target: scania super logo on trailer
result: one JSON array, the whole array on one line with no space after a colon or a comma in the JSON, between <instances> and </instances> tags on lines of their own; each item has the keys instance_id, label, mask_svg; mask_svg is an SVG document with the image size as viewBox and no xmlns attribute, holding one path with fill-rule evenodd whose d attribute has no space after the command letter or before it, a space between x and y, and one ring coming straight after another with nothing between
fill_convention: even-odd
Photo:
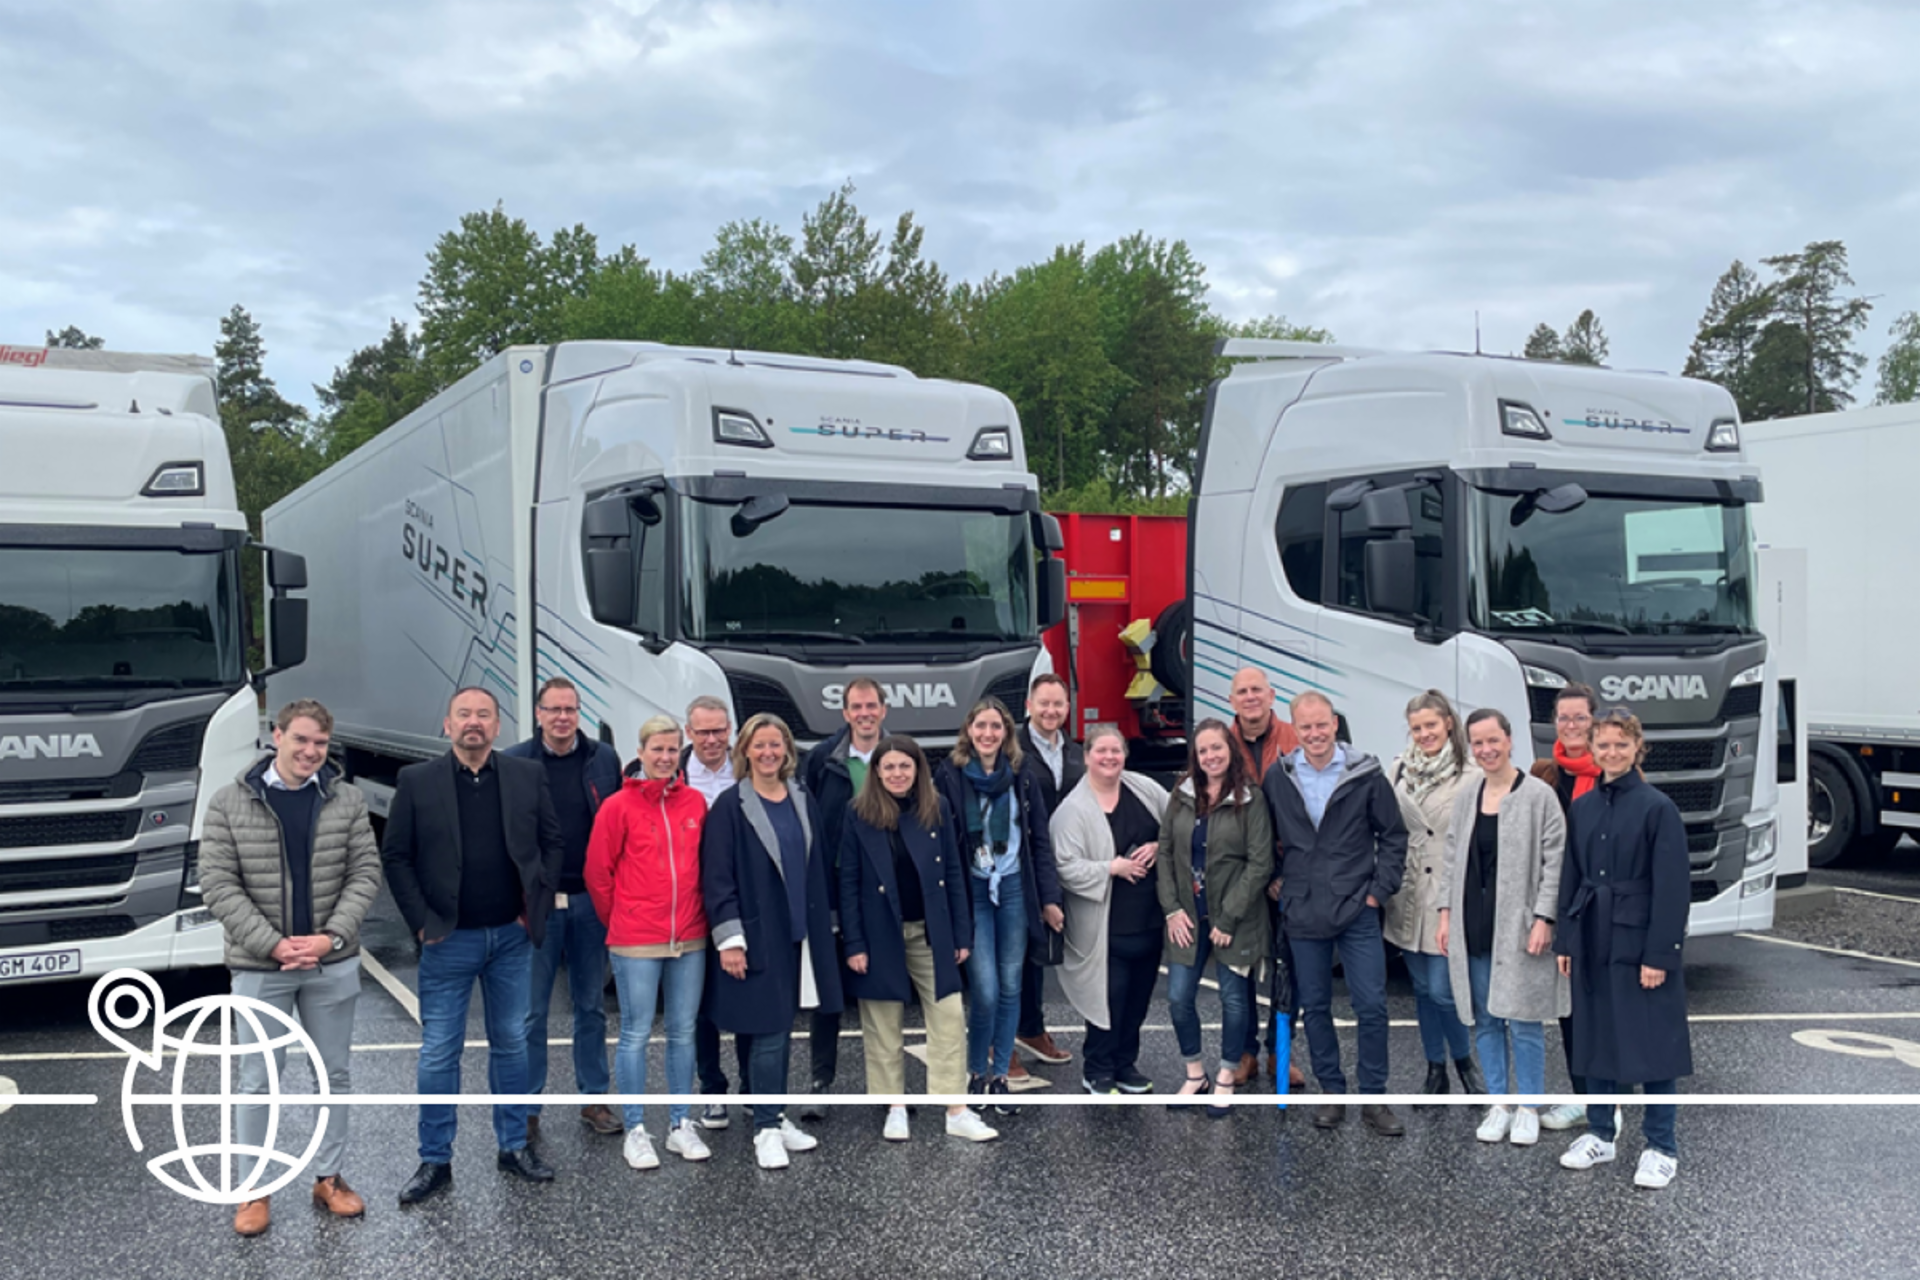
<instances>
[{"instance_id":1,"label":"scania super logo on trailer","mask_svg":"<svg viewBox=\"0 0 1920 1280\"><path fill-rule=\"evenodd\" d=\"M0 862L6 870L5 912L0 913L0 982L92 975L125 966L150 971L221 963L222 931L201 905L197 872L198 843L209 796L252 762L259 730L257 699L246 666L240 567L247 543L217 411L212 362L203 358L0 346L0 429L7 465L0 473L0 775ZM270 608L275 662L295 663L305 635L283 598ZM296 558L275 556L267 578L285 588L298 578Z\"/></svg>"},{"instance_id":2,"label":"scania super logo on trailer","mask_svg":"<svg viewBox=\"0 0 1920 1280\"><path fill-rule=\"evenodd\" d=\"M534 733L531 695L544 678L565 675L579 687L585 729L631 754L639 724L660 713L682 720L696 695L723 698L737 726L758 712L780 716L804 744L839 731L844 687L856 675L875 678L887 693L889 727L937 744L956 735L962 710L989 693L1019 708L1042 657L1038 637L1064 610L1057 524L1041 514L1011 402L987 388L927 379L888 365L593 341L506 351L265 512L267 539L310 552L310 607L328 623L296 686L329 704L350 773L379 805L381 784L405 761L445 751L440 729L449 694L463 684L494 688L504 703L503 743Z\"/></svg>"},{"instance_id":3,"label":"scania super logo on trailer","mask_svg":"<svg viewBox=\"0 0 1920 1280\"><path fill-rule=\"evenodd\" d=\"M1762 499L1759 471L1743 454L1736 408L1723 388L1689 379L1481 356L1368 352L1321 345L1228 340L1222 354L1239 359L1209 400L1191 530L1193 714L1226 716L1232 671L1246 664L1266 669L1283 705L1308 688L1331 695L1358 747L1389 759L1405 745L1407 700L1429 687L1445 691L1461 712L1497 707L1514 723L1517 761L1552 751L1556 693L1575 681L1597 689L1602 706L1626 703L1647 727L1646 776L1681 808L1692 866L1695 934L1769 927L1772 915L1779 785L1771 734L1780 705L1768 642L1758 627L1756 554L1749 510Z\"/></svg>"}]
</instances>

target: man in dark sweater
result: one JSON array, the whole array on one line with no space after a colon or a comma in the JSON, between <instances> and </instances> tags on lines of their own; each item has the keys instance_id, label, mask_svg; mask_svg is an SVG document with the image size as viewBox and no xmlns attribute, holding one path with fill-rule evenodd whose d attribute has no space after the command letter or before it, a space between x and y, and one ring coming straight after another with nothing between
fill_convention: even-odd
<instances>
[{"instance_id":1,"label":"man in dark sweater","mask_svg":"<svg viewBox=\"0 0 1920 1280\"><path fill-rule=\"evenodd\" d=\"M493 752L500 729L499 706L489 689L471 686L454 693L444 726L454 746L448 755L409 766L399 773L382 853L394 901L422 944L418 981L422 1042L416 1081L421 1095L458 1094L468 1010L475 981L481 986L487 1040L489 1088L494 1094L517 1095L526 1092L526 1028L532 951L542 943L561 870L564 843L545 771L537 763ZM457 1114L454 1105L436 1103L419 1108L420 1166L399 1195L401 1205L415 1204L449 1187ZM492 1108L499 1169L526 1181L545 1182L555 1177L527 1141L525 1106L506 1104Z\"/></svg>"},{"instance_id":2,"label":"man in dark sweater","mask_svg":"<svg viewBox=\"0 0 1920 1280\"><path fill-rule=\"evenodd\" d=\"M572 1059L578 1093L591 1095L609 1092L605 995L608 968L606 930L585 888L584 869L589 838L598 807L621 788L621 767L618 753L612 745L588 737L580 728L581 703L578 688L566 677L554 676L539 686L534 703L539 733L502 754L536 760L544 766L565 845L561 876L543 944L533 952L527 1033L529 1094L543 1093L549 1069L548 1024L555 980L564 957L572 1010ZM619 1116L603 1102L581 1108L581 1121L597 1133L616 1136L624 1130ZM529 1139L538 1137L542 1110L534 1106L528 1116Z\"/></svg>"},{"instance_id":3,"label":"man in dark sweater","mask_svg":"<svg viewBox=\"0 0 1920 1280\"><path fill-rule=\"evenodd\" d=\"M1023 752L1023 768L1032 775L1051 816L1065 796L1077 786L1086 773L1084 750L1067 732L1070 715L1069 687L1061 676L1047 672L1033 679L1027 700L1028 722L1017 732ZM1032 1078L1020 1058L1020 1049L1049 1065L1070 1063L1072 1054L1053 1040L1044 1022L1045 967L1035 959L1031 948L1024 966L1015 1053L1011 1057L1008 1079L1016 1087Z\"/></svg>"}]
</instances>

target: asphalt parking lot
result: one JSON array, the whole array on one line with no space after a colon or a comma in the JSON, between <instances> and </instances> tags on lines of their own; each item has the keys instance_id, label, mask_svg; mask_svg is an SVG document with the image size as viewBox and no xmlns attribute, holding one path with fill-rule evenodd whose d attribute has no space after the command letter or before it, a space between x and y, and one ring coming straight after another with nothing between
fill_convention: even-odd
<instances>
[{"instance_id":1,"label":"asphalt parking lot","mask_svg":"<svg viewBox=\"0 0 1920 1280\"><path fill-rule=\"evenodd\" d=\"M1032 1108L1002 1124L1004 1139L977 1147L945 1138L937 1109L922 1108L908 1144L881 1141L878 1110L842 1106L813 1128L822 1144L778 1174L756 1169L744 1116L710 1139L715 1158L638 1174L621 1162L619 1139L593 1135L562 1107L550 1111L542 1147L559 1178L544 1188L511 1183L495 1170L484 1108L463 1108L451 1194L402 1212L393 1198L416 1164L412 1107L356 1107L347 1176L371 1206L364 1221L331 1221L308 1206L302 1179L276 1197L274 1227L257 1240L232 1235L229 1210L192 1203L160 1185L129 1146L116 1104L126 1064L88 1026L84 984L0 988L0 1076L23 1094L94 1093L101 1101L85 1108L14 1107L0 1116L0 1277L46 1277L457 1276L859 1277L1025 1275L1073 1277L1304 1273L1351 1276L1912 1276L1920 1250L1920 1108L1909 1106L1698 1107L1682 1110L1680 1177L1663 1193L1633 1189L1638 1120L1630 1113L1618 1163L1579 1175L1556 1166L1569 1135L1546 1135L1533 1150L1475 1143L1476 1111L1431 1109L1410 1115L1404 1139L1380 1139L1355 1122L1328 1133L1311 1128L1303 1109L1240 1108L1225 1122L1161 1108ZM1908 845L1884 868L1816 877L1846 889L1824 913L1785 923L1774 935L1693 941L1688 970L1697 1074L1682 1087L1694 1093L1920 1096L1920 852ZM408 1005L416 957L384 902L358 1009L355 1091L410 1094L419 1035ZM1392 1089L1413 1091L1424 1074L1405 981L1392 988ZM1181 1072L1162 1001L1148 1018L1143 1067L1170 1090ZM572 1088L565 1010L554 1009L551 1087ZM857 1035L844 1039L838 1090L854 1095L863 1080ZM224 989L217 975L167 981L170 1004ZM463 1087L485 1089L477 1000ZM1065 1003L1049 999L1049 1024L1077 1052L1080 1030ZM1077 1067L1041 1068L1055 1094L1077 1086ZM298 1151L305 1121L290 1109L280 1149ZM1566 1084L1550 1031L1549 1088ZM164 1114L147 1112L141 1133L165 1139ZM804 1036L796 1038L793 1079L806 1080ZM665 1108L654 1107L648 1127L660 1138ZM310 1078L295 1064L290 1091Z\"/></svg>"}]
</instances>

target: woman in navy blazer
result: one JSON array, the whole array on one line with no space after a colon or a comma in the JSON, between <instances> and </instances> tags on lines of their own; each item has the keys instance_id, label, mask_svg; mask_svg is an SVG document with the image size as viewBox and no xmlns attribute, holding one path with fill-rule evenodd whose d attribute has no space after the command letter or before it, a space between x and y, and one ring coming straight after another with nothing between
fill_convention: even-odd
<instances>
[{"instance_id":1,"label":"woman in navy blazer","mask_svg":"<svg viewBox=\"0 0 1920 1280\"><path fill-rule=\"evenodd\" d=\"M877 743L863 788L851 803L839 851L841 927L847 953L848 995L859 999L869 1094L898 1095L905 1091L901 1030L903 1006L916 989L925 1014L928 1034L928 1084L931 1094L959 1095L965 1084L966 1029L960 970L969 953L971 922L967 888L948 806L935 792L923 752L911 738L893 735ZM973 1141L987 1141L999 1135L962 1104L948 1107L947 1134ZM910 1135L905 1105L890 1107L882 1136L902 1142Z\"/></svg>"},{"instance_id":2,"label":"woman in navy blazer","mask_svg":"<svg viewBox=\"0 0 1920 1280\"><path fill-rule=\"evenodd\" d=\"M720 1029L752 1037L747 1066L749 1092L763 1095L786 1094L790 1031L801 1007L835 1014L843 1007L828 902L827 857L814 847L807 793L791 782L797 761L791 732L779 717L763 714L748 718L734 747L734 770L742 780L714 801L701 836L701 883L713 944L707 981L712 1020ZM785 1168L788 1152L810 1150L818 1141L789 1122L777 1103L753 1106L756 1158L762 1168Z\"/></svg>"}]
</instances>

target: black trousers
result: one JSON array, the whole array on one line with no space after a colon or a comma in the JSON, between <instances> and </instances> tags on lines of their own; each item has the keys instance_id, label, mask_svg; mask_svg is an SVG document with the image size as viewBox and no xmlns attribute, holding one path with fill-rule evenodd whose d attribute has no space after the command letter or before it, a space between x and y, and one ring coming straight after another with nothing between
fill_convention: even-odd
<instances>
[{"instance_id":1,"label":"black trousers","mask_svg":"<svg viewBox=\"0 0 1920 1280\"><path fill-rule=\"evenodd\" d=\"M1567 1068L1573 1090L1577 1094L1585 1094L1588 1089L1586 1078L1575 1072L1573 1065L1573 1049L1574 1029L1572 1016L1567 1016L1559 1019L1563 1049Z\"/></svg>"},{"instance_id":2,"label":"black trousers","mask_svg":"<svg viewBox=\"0 0 1920 1280\"><path fill-rule=\"evenodd\" d=\"M1158 979L1163 943L1160 931L1109 935L1107 965L1109 1030L1087 1025L1084 1074L1090 1082L1108 1081L1136 1066L1140 1047L1140 1032Z\"/></svg>"},{"instance_id":3,"label":"black trousers","mask_svg":"<svg viewBox=\"0 0 1920 1280\"><path fill-rule=\"evenodd\" d=\"M1035 1040L1046 1033L1043 1006L1046 967L1033 959L1030 948L1029 957L1024 964L1020 997L1020 1009L1016 1033L1019 1038Z\"/></svg>"},{"instance_id":4,"label":"black trousers","mask_svg":"<svg viewBox=\"0 0 1920 1280\"><path fill-rule=\"evenodd\" d=\"M816 1010L809 1017L809 1066L811 1083L821 1086L822 1091L836 1079L842 1015L838 1013L826 1014Z\"/></svg>"},{"instance_id":5,"label":"black trousers","mask_svg":"<svg viewBox=\"0 0 1920 1280\"><path fill-rule=\"evenodd\" d=\"M696 1074L701 1093L725 1095L729 1089L729 1080L721 1065L720 1032L703 1009L696 1021L695 1037ZM751 1050L751 1036L735 1035L736 1065L743 1089L747 1081L747 1064Z\"/></svg>"}]
</instances>

